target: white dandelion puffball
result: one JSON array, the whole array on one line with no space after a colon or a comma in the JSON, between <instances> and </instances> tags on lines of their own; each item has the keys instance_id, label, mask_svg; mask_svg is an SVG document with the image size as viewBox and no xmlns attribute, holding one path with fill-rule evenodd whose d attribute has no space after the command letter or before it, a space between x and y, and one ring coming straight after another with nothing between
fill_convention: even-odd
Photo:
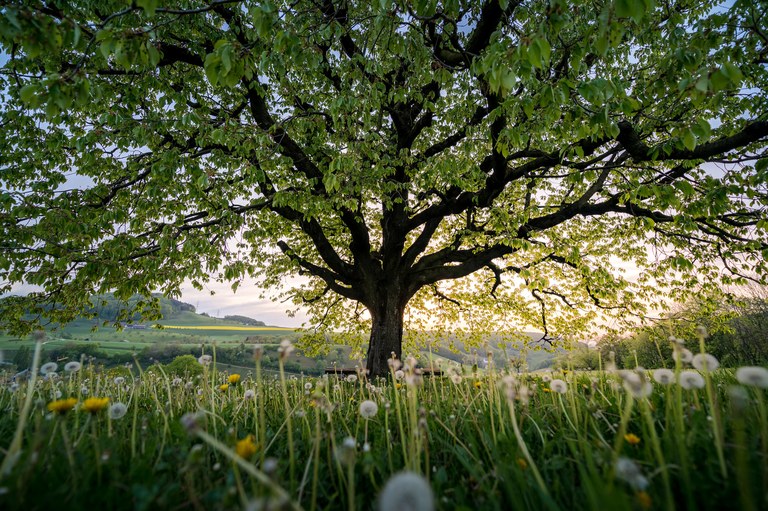
<instances>
[{"instance_id":1,"label":"white dandelion puffball","mask_svg":"<svg viewBox=\"0 0 768 511\"><path fill-rule=\"evenodd\" d=\"M177 377L172 380L172 385L175 386L180 386L182 382L182 379L178 377Z\"/></svg>"},{"instance_id":2,"label":"white dandelion puffball","mask_svg":"<svg viewBox=\"0 0 768 511\"><path fill-rule=\"evenodd\" d=\"M639 378L636 380L624 380L623 385L625 389L636 399L640 399L648 397L652 394L653 390L652 384L648 381Z\"/></svg>"},{"instance_id":3,"label":"white dandelion puffball","mask_svg":"<svg viewBox=\"0 0 768 511\"><path fill-rule=\"evenodd\" d=\"M568 387L566 382L560 379L555 379L550 382L550 387L552 391L561 394L565 394L567 391L567 387Z\"/></svg>"},{"instance_id":4,"label":"white dandelion puffball","mask_svg":"<svg viewBox=\"0 0 768 511\"><path fill-rule=\"evenodd\" d=\"M199 363L204 366L209 366L212 361L212 356L207 354L206 354L199 356L198 361Z\"/></svg>"},{"instance_id":5,"label":"white dandelion puffball","mask_svg":"<svg viewBox=\"0 0 768 511\"><path fill-rule=\"evenodd\" d=\"M692 364L694 368L700 371L705 371L705 370L710 372L716 370L719 366L719 362L716 357L710 354L704 353L700 353L693 356L692 360Z\"/></svg>"},{"instance_id":6,"label":"white dandelion puffball","mask_svg":"<svg viewBox=\"0 0 768 511\"><path fill-rule=\"evenodd\" d=\"M543 376L542 374L542 380L543 382L548 383L552 381L552 376L548 374L544 374Z\"/></svg>"},{"instance_id":7,"label":"white dandelion puffball","mask_svg":"<svg viewBox=\"0 0 768 511\"><path fill-rule=\"evenodd\" d=\"M311 382L306 382L304 386L305 390L311 390L313 386Z\"/></svg>"},{"instance_id":8,"label":"white dandelion puffball","mask_svg":"<svg viewBox=\"0 0 768 511\"><path fill-rule=\"evenodd\" d=\"M50 362L43 364L40 368L40 372L42 375L46 375L50 373L56 372L58 368L58 364L55 362Z\"/></svg>"},{"instance_id":9,"label":"white dandelion puffball","mask_svg":"<svg viewBox=\"0 0 768 511\"><path fill-rule=\"evenodd\" d=\"M351 383L355 383L357 380L358 379L356 375L355 374L351 374L346 377L346 381Z\"/></svg>"},{"instance_id":10,"label":"white dandelion puffball","mask_svg":"<svg viewBox=\"0 0 768 511\"><path fill-rule=\"evenodd\" d=\"M661 368L653 371L653 379L658 383L664 385L668 385L674 382L674 378L675 376L673 371L665 368Z\"/></svg>"},{"instance_id":11,"label":"white dandelion puffball","mask_svg":"<svg viewBox=\"0 0 768 511\"><path fill-rule=\"evenodd\" d=\"M402 472L392 477L386 484L379 497L379 511L433 511L435 507L434 498L430 484L421 476L411 472Z\"/></svg>"},{"instance_id":12,"label":"white dandelion puffball","mask_svg":"<svg viewBox=\"0 0 768 511\"><path fill-rule=\"evenodd\" d=\"M674 350L672 354L674 360L677 361L679 357L681 363L691 363L693 359L693 355L691 351L685 348L681 348L680 350Z\"/></svg>"},{"instance_id":13,"label":"white dandelion puffball","mask_svg":"<svg viewBox=\"0 0 768 511\"><path fill-rule=\"evenodd\" d=\"M394 374L396 380L400 380L404 378L405 374L403 370L398 369Z\"/></svg>"},{"instance_id":14,"label":"white dandelion puffball","mask_svg":"<svg viewBox=\"0 0 768 511\"><path fill-rule=\"evenodd\" d=\"M360 405L359 410L362 417L366 419L370 419L377 415L378 409L378 405L374 401L368 400L364 400Z\"/></svg>"},{"instance_id":15,"label":"white dandelion puffball","mask_svg":"<svg viewBox=\"0 0 768 511\"><path fill-rule=\"evenodd\" d=\"M457 385L461 384L462 380L462 376L454 373L450 377L452 381L455 385Z\"/></svg>"},{"instance_id":16,"label":"white dandelion puffball","mask_svg":"<svg viewBox=\"0 0 768 511\"><path fill-rule=\"evenodd\" d=\"M125 382L125 378L121 376L118 376L113 379L115 385L120 386Z\"/></svg>"},{"instance_id":17,"label":"white dandelion puffball","mask_svg":"<svg viewBox=\"0 0 768 511\"><path fill-rule=\"evenodd\" d=\"M126 415L128 409L126 405L120 402L116 402L109 407L108 412L109 418L112 420L118 420L122 418Z\"/></svg>"},{"instance_id":18,"label":"white dandelion puffball","mask_svg":"<svg viewBox=\"0 0 768 511\"><path fill-rule=\"evenodd\" d=\"M679 378L679 383L684 389L688 390L696 388L703 388L705 385L705 381L703 377L698 372L690 370L686 370L681 372Z\"/></svg>"},{"instance_id":19,"label":"white dandelion puffball","mask_svg":"<svg viewBox=\"0 0 768 511\"><path fill-rule=\"evenodd\" d=\"M244 394L244 399L249 400L254 399L255 395L255 391L252 389L247 389Z\"/></svg>"},{"instance_id":20,"label":"white dandelion puffball","mask_svg":"<svg viewBox=\"0 0 768 511\"><path fill-rule=\"evenodd\" d=\"M80 370L81 366L80 362L75 361L71 361L66 364L65 363L64 370L66 372L76 372Z\"/></svg>"},{"instance_id":21,"label":"white dandelion puffball","mask_svg":"<svg viewBox=\"0 0 768 511\"><path fill-rule=\"evenodd\" d=\"M743 385L752 386L764 389L768 388L768 371L765 367L753 366L745 366L737 369L736 374L737 381Z\"/></svg>"},{"instance_id":22,"label":"white dandelion puffball","mask_svg":"<svg viewBox=\"0 0 768 511\"><path fill-rule=\"evenodd\" d=\"M616 461L615 468L615 472L616 476L629 484L634 489L640 491L645 490L649 483L648 479L643 475L640 468L632 459L621 457Z\"/></svg>"}]
</instances>

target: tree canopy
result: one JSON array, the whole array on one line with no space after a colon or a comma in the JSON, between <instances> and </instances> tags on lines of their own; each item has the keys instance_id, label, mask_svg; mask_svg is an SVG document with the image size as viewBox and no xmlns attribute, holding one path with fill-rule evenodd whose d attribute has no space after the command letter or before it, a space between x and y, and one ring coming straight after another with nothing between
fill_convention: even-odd
<instances>
[{"instance_id":1,"label":"tree canopy","mask_svg":"<svg viewBox=\"0 0 768 511\"><path fill-rule=\"evenodd\" d=\"M534 326L551 335L579 331L602 312L615 316L637 314L706 289L765 277L768 161L768 15L765 3L676 0L490 0L268 1L226 0L10 2L0 10L2 116L0 120L0 291L9 292L18 284L38 285L40 291L3 300L2 327L33 328L36 311L63 321L85 307L91 294L176 293L186 278L200 288L209 277L237 283L250 274L268 289L277 289L288 275L308 277L290 295L315 313L318 328L364 323L371 332L367 368L381 375L392 351L400 355L404 315L411 329L454 323L484 330Z\"/></svg>"}]
</instances>

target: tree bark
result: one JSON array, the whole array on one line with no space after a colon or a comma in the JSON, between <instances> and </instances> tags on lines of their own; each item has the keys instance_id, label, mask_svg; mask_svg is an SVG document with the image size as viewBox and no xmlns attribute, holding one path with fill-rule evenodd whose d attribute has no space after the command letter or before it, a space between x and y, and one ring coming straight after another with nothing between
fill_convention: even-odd
<instances>
[{"instance_id":1,"label":"tree bark","mask_svg":"<svg viewBox=\"0 0 768 511\"><path fill-rule=\"evenodd\" d=\"M389 371L388 361L394 353L398 360L402 356L403 318L405 306L405 301L400 297L398 291L390 289L379 295L379 297L369 309L372 317L372 326L367 356L367 367L369 377L386 376Z\"/></svg>"}]
</instances>

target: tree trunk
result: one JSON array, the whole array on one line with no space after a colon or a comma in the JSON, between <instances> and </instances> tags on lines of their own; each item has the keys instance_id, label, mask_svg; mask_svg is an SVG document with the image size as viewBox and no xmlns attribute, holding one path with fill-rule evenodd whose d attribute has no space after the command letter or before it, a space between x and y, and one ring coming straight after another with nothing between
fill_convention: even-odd
<instances>
[{"instance_id":1,"label":"tree trunk","mask_svg":"<svg viewBox=\"0 0 768 511\"><path fill-rule=\"evenodd\" d=\"M389 371L388 361L392 356L392 352L399 360L401 356L401 349L403 333L403 317L405 306L398 293L390 291L382 294L373 306L369 308L372 318L372 327L367 357L368 377L386 376Z\"/></svg>"}]
</instances>

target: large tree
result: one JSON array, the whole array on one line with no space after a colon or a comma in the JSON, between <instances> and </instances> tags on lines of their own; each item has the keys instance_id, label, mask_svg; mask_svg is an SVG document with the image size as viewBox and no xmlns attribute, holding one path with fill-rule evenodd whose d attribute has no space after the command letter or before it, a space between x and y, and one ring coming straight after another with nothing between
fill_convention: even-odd
<instances>
[{"instance_id":1,"label":"large tree","mask_svg":"<svg viewBox=\"0 0 768 511\"><path fill-rule=\"evenodd\" d=\"M3 302L2 325L32 328L36 312L63 321L85 307L91 294L113 290L122 297L159 290L175 294L186 278L199 287L211 276L237 282L249 274L274 287L283 276L306 275L294 295L316 313L319 326L360 318L371 323L367 368L382 375L391 352L400 355L406 309L413 321L446 317L492 328L493 320L542 327L546 333L562 333L596 309L631 314L706 286L765 276L768 118L768 16L765 3L738 0L725 9L716 1L680 0L413 0L346 1L342 0L28 1L8 1L0 10L2 117L0 124L0 284L6 293L22 283L40 287Z\"/></svg>"}]
</instances>

